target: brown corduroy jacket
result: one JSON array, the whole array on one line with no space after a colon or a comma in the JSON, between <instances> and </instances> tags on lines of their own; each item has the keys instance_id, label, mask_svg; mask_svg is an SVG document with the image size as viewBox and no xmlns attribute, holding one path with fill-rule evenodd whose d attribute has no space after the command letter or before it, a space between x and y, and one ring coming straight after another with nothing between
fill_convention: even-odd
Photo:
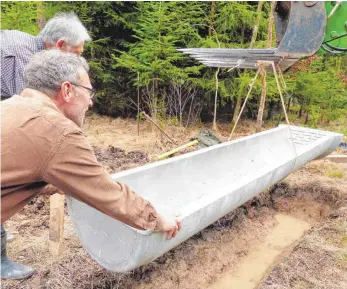
<instances>
[{"instance_id":1,"label":"brown corduroy jacket","mask_svg":"<svg viewBox=\"0 0 347 289\"><path fill-rule=\"evenodd\" d=\"M98 162L91 146L86 137L78 126L62 114L52 100L46 95L38 91L26 88L20 95L16 95L1 103L1 224L19 211L35 197L43 191L47 184L51 184L65 193L83 202L122 222L139 229L148 229L159 230L162 226L161 221L152 205L131 190L125 185L113 181L110 176Z\"/></svg>"}]
</instances>

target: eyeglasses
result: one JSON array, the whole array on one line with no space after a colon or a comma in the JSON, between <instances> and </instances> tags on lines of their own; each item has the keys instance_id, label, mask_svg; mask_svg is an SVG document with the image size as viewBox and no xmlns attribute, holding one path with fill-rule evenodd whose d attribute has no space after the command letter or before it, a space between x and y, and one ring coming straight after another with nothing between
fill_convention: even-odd
<instances>
[{"instance_id":1,"label":"eyeglasses","mask_svg":"<svg viewBox=\"0 0 347 289\"><path fill-rule=\"evenodd\" d=\"M73 85L79 87L81 87L89 91L90 95L90 99L94 99L93 98L95 95L97 91L96 89L87 87L85 86L73 83L70 83Z\"/></svg>"}]
</instances>

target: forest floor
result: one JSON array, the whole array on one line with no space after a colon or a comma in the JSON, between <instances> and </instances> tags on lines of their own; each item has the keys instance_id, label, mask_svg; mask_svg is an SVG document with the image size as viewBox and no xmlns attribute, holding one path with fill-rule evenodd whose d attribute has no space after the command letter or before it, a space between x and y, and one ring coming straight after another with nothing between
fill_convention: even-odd
<instances>
[{"instance_id":1,"label":"forest floor","mask_svg":"<svg viewBox=\"0 0 347 289\"><path fill-rule=\"evenodd\" d=\"M65 219L63 252L59 258L52 258L48 249L49 212L49 196L39 196L5 224L7 229L14 235L13 241L8 244L9 256L18 261L33 266L37 271L31 278L21 281L2 281L2 288L86 288L124 289L175 288L186 289L259 288L263 289L282 288L324 288L335 289L347 288L347 168L341 164L335 164L325 160L317 160L308 164L285 179L159 258L147 265L125 274L112 273L102 268L89 257L76 236L70 219L66 213ZM92 114L87 119L84 129L93 146L99 160L109 172L115 172L142 165L155 160L156 156L174 147L167 138L145 121L141 121L139 138L137 134L136 121L103 117ZM180 143L185 143L201 129L212 127L208 124L186 129L166 126L165 130ZM236 138L254 133L254 122L244 120L236 132ZM230 128L228 124L219 124L217 135L223 140L227 139ZM271 124L265 124L264 130L270 128Z\"/></svg>"}]
</instances>

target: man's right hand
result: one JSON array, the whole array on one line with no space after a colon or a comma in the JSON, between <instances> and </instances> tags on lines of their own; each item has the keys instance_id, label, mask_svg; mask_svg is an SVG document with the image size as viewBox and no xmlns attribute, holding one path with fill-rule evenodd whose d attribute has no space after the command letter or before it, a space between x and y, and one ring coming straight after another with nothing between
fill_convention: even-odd
<instances>
[{"instance_id":1,"label":"man's right hand","mask_svg":"<svg viewBox=\"0 0 347 289\"><path fill-rule=\"evenodd\" d=\"M161 219L162 225L161 229L159 231L167 234L167 240L168 240L175 237L180 230L181 228L181 222L177 219L171 219L171 220L166 217L164 217L161 215L159 215L160 219Z\"/></svg>"}]
</instances>

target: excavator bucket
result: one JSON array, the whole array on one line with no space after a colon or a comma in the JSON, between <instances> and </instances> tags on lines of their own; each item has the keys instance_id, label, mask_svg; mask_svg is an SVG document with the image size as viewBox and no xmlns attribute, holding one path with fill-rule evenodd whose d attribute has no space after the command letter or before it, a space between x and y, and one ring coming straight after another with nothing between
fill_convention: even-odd
<instances>
[{"instance_id":1,"label":"excavator bucket","mask_svg":"<svg viewBox=\"0 0 347 289\"><path fill-rule=\"evenodd\" d=\"M68 197L69 214L75 226L77 233L84 247L94 260L107 269L118 272L125 272L146 264L178 245L249 200L270 186L278 182L294 171L313 159L327 155L337 148L342 139L343 135L325 131L284 125L273 129L232 141L214 145L200 150L112 175L114 180L124 182L152 203L163 216L168 213L181 219L182 228L175 238L167 240L165 234L149 231L141 231L128 226L75 199Z\"/></svg>"},{"instance_id":2,"label":"excavator bucket","mask_svg":"<svg viewBox=\"0 0 347 289\"><path fill-rule=\"evenodd\" d=\"M257 69L257 61L273 61L280 67L281 71L285 71L300 58L314 54L320 47L323 41L326 23L326 15L324 2L309 2L293 1L290 6L290 15L288 25L285 15L281 14L279 10L277 10L276 20L277 38L282 40L277 48L259 49L239 49L217 48L191 48L179 49L179 51L189 55L209 67L228 67L251 68Z\"/></svg>"}]
</instances>

